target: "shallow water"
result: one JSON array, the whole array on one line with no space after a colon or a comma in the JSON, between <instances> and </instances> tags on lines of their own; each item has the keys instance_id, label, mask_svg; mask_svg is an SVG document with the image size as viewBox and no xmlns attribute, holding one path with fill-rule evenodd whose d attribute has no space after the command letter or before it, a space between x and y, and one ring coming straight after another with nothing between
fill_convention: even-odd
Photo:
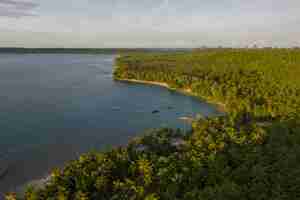
<instances>
[{"instance_id":1,"label":"shallow water","mask_svg":"<svg viewBox=\"0 0 300 200\"><path fill-rule=\"evenodd\" d=\"M14 190L19 186L31 180L43 177L53 168L62 166L64 162L76 158L79 154L92 150L104 150L110 147L127 143L129 139L137 135L145 129L167 126L178 128L184 128L184 123L177 118L184 116L200 113L205 116L216 114L216 110L213 106L190 97L156 86L116 82L112 80L112 76L114 55L88 55L54 54L0 55L0 174L0 192L6 192L10 190ZM159 110L159 113L153 114L153 110Z\"/></svg>"}]
</instances>

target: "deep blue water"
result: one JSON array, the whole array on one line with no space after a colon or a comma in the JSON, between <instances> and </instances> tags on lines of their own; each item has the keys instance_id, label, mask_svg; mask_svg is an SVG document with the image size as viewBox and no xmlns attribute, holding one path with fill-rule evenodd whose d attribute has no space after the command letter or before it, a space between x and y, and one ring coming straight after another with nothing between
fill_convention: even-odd
<instances>
[{"instance_id":1,"label":"deep blue water","mask_svg":"<svg viewBox=\"0 0 300 200\"><path fill-rule=\"evenodd\" d=\"M205 116L218 113L213 106L190 97L156 86L116 82L112 80L113 63L114 55L86 55L54 54L0 55L0 170L8 169L0 179L0 192L11 190L31 180L43 177L54 167L60 167L64 162L76 158L78 154L93 150L100 150L117 145L126 144L129 139L139 134L146 129L164 126L183 128L183 123L178 118L184 116L200 113ZM152 114L152 110L159 110L160 113Z\"/></svg>"}]
</instances>

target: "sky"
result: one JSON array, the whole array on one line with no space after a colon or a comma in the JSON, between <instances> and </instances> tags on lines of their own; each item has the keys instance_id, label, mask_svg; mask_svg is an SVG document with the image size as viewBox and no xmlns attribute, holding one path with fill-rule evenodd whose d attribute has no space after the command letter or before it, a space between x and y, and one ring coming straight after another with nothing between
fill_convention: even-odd
<instances>
[{"instance_id":1,"label":"sky","mask_svg":"<svg viewBox=\"0 0 300 200\"><path fill-rule=\"evenodd\" d=\"M136 47L186 47L221 46L242 47L256 44L260 46L280 46L285 47L300 46L300 0L294 0L174 0L0 0L0 47L58 47L71 48Z\"/></svg>"}]
</instances>

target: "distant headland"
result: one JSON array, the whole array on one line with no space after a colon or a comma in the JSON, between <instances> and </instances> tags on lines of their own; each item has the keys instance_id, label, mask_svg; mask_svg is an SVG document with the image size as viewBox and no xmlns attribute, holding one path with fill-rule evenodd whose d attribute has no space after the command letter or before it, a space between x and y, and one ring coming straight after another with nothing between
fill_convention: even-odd
<instances>
[{"instance_id":1,"label":"distant headland","mask_svg":"<svg viewBox=\"0 0 300 200\"><path fill-rule=\"evenodd\" d=\"M0 53L5 53L26 54L50 54L48 53L67 54L114 54L130 52L170 52L179 51L183 52L190 51L193 49L185 48L29 48L9 47L0 47Z\"/></svg>"}]
</instances>

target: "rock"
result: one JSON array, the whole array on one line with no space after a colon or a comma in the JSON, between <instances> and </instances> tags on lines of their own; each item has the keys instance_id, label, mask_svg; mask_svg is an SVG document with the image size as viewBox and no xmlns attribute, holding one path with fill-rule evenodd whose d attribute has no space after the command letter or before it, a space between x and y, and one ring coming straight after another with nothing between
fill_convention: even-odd
<instances>
[{"instance_id":1,"label":"rock","mask_svg":"<svg viewBox=\"0 0 300 200\"><path fill-rule=\"evenodd\" d=\"M155 110L151 112L153 113L151 114L156 114L161 112L159 110Z\"/></svg>"},{"instance_id":2,"label":"rock","mask_svg":"<svg viewBox=\"0 0 300 200\"><path fill-rule=\"evenodd\" d=\"M4 167L0 166L0 180L5 177L8 172L8 167Z\"/></svg>"},{"instance_id":3,"label":"rock","mask_svg":"<svg viewBox=\"0 0 300 200\"><path fill-rule=\"evenodd\" d=\"M10 168L10 164L8 160L6 158L2 157L2 159L0 156L0 180L5 177L8 173Z\"/></svg>"}]
</instances>

